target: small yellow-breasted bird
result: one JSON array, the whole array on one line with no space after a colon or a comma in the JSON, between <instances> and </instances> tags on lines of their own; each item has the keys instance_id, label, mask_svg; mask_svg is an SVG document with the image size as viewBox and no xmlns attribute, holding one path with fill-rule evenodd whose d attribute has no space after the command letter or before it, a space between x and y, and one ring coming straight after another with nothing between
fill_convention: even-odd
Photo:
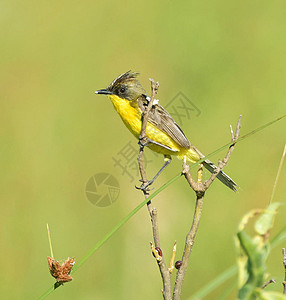
<instances>
[{"instance_id":1,"label":"small yellow-breasted bird","mask_svg":"<svg viewBox=\"0 0 286 300\"><path fill-rule=\"evenodd\" d=\"M183 160L185 155L187 160L193 163L195 163L205 156L191 144L179 126L170 115L158 102L158 100L154 100L152 107L149 113L146 131L148 142L147 146L154 151L163 154L165 158L165 164L152 180L146 186L150 185L161 172L171 161L171 155L174 155ZM142 123L142 115L150 100L137 78L139 73L129 71L117 77L106 89L97 90L95 93L108 95L115 109L118 113L126 126L138 140L141 133ZM221 171L217 177L220 181L234 191L236 191L237 184L227 175ZM216 167L211 161L205 160L203 163L206 169L212 173Z\"/></svg>"}]
</instances>

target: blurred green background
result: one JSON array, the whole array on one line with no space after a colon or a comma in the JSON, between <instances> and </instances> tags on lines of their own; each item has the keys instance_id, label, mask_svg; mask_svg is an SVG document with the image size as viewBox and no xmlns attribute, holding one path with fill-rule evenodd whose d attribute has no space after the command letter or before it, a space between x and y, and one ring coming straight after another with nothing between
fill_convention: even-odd
<instances>
[{"instance_id":1,"label":"blurred green background","mask_svg":"<svg viewBox=\"0 0 286 300\"><path fill-rule=\"evenodd\" d=\"M149 91L149 77L161 82L158 97L164 107L180 90L200 109L201 114L184 121L183 128L190 141L206 155L230 140L229 124L235 125L239 115L243 114L241 135L284 114L286 110L286 34L286 1L124 1L5 1L1 2L0 18L1 32L0 78L1 190L1 296L6 299L36 299L55 282L48 272L47 258L50 254L45 223L50 225L55 258L60 259L75 256L78 261L114 226L144 198L133 186L138 183L136 172L134 182L115 165L113 159L129 141L136 149L138 144L121 122L107 97L93 95L95 90L106 87L116 76L130 69L139 71L142 84ZM242 188L235 194L216 181L207 193L201 223L182 291L182 299L186 299L220 273L235 263L234 235L241 216L253 208L264 208L268 203L285 141L286 121L282 120L237 145L226 171ZM151 225L147 211L144 207L84 265L74 275L74 281L52 293L50 299L161 299L161 281L158 269L150 251ZM154 199L153 204L158 210L162 248L167 260L171 257L172 243L177 239L179 260L183 248L186 234L191 224L195 197L182 177ZM113 205L101 209L88 201L85 194L85 186L90 176L105 171L116 177L120 185L120 196ZM283 274L281 247L276 248L269 257L268 271L278 283L268 288L281 291ZM181 162L175 158L172 164L154 185L156 189L181 170ZM147 150L146 155L153 163L148 163L147 170L150 178L164 161ZM274 200L282 202L285 198L283 190L286 180L285 167L282 172ZM285 225L286 207L282 206L276 220L273 236ZM211 295L208 299L216 299L223 293L227 283ZM224 156L222 152L214 161Z\"/></svg>"}]
</instances>

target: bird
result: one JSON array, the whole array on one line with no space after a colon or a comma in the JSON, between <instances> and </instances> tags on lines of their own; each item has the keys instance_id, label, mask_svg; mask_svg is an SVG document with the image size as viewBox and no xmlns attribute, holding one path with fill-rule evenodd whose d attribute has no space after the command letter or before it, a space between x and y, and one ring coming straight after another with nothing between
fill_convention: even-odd
<instances>
[{"instance_id":1,"label":"bird","mask_svg":"<svg viewBox=\"0 0 286 300\"><path fill-rule=\"evenodd\" d=\"M146 183L141 185L141 189L145 189L154 182L158 175L170 164L173 155L182 160L186 157L186 160L192 163L195 163L205 157L194 145L192 145L180 127L166 110L159 104L159 100L154 100L149 114L145 133L148 141L146 145L151 150L164 155L164 165L154 177L154 178ZM107 95L111 101L115 109L130 132L139 140L141 132L143 114L151 99L143 88L138 79L139 73L130 70L115 78L106 88L95 91L95 94ZM220 171L216 177L231 190L236 191L238 185L224 172ZM211 174L218 167L207 159L202 162L204 166Z\"/></svg>"}]
</instances>

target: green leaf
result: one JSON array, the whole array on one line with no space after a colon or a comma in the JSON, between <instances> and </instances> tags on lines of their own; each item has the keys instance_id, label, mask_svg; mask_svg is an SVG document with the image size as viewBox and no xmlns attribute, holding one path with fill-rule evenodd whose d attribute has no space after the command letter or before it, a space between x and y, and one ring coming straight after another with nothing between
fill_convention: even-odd
<instances>
[{"instance_id":1,"label":"green leaf","mask_svg":"<svg viewBox=\"0 0 286 300\"><path fill-rule=\"evenodd\" d=\"M263 236L267 234L270 229L272 228L274 217L275 216L280 205L280 203L276 202L271 204L270 204L263 214L262 214L256 222L255 225L255 229L257 233Z\"/></svg>"},{"instance_id":2,"label":"green leaf","mask_svg":"<svg viewBox=\"0 0 286 300\"><path fill-rule=\"evenodd\" d=\"M238 232L239 232L245 229L246 225L248 224L249 220L258 215L262 213L264 211L261 209L254 209L250 211L243 216L239 224L238 228Z\"/></svg>"},{"instance_id":3,"label":"green leaf","mask_svg":"<svg viewBox=\"0 0 286 300\"><path fill-rule=\"evenodd\" d=\"M258 287L261 287L263 284L265 269L266 271L265 262L266 251L265 247L261 247L260 241L253 239L247 234L243 230L237 234L241 246L244 252L247 257L247 262L244 266L244 272L248 272L248 278L244 285L240 289L238 295L239 299L252 299L254 290Z\"/></svg>"},{"instance_id":4,"label":"green leaf","mask_svg":"<svg viewBox=\"0 0 286 300\"><path fill-rule=\"evenodd\" d=\"M239 230L236 239L236 247L238 250L238 257L237 261L238 265L239 277L238 285L239 289L238 295L239 299L255 299L263 284L266 270L266 259L269 253L270 245L269 246L268 235L269 231L273 225L274 218L280 205L279 203L271 203L266 210L262 210L256 209L251 211L244 216L241 221L238 228ZM253 237L249 236L244 230L250 219L259 214L261 214L255 224L255 229L258 234Z\"/></svg>"}]
</instances>

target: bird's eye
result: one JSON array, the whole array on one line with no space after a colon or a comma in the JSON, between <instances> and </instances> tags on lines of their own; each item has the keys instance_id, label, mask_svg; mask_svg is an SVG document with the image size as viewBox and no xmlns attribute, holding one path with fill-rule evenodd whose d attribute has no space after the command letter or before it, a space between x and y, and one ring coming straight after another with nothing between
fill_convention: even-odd
<instances>
[{"instance_id":1,"label":"bird's eye","mask_svg":"<svg viewBox=\"0 0 286 300\"><path fill-rule=\"evenodd\" d=\"M126 89L126 87L121 87L120 89L120 93L125 93Z\"/></svg>"}]
</instances>

